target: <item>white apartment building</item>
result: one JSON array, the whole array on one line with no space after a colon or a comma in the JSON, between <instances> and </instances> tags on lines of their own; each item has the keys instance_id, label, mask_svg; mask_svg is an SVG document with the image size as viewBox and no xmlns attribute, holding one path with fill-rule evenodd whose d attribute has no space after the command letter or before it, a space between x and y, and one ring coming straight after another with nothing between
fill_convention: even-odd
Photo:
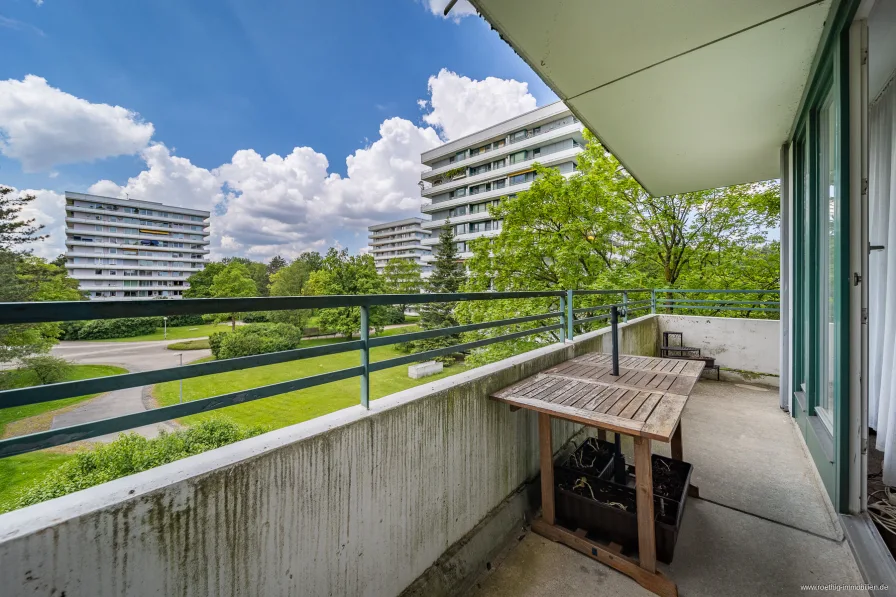
<instances>
[{"instance_id":1,"label":"white apartment building","mask_svg":"<svg viewBox=\"0 0 896 597\"><path fill-rule=\"evenodd\" d=\"M66 191L66 255L66 268L71 276L79 281L80 288L88 292L91 300L154 298L180 298L189 286L185 279L204 268L209 242L209 212L165 205L154 202L104 197Z\"/></svg>"},{"instance_id":2,"label":"white apartment building","mask_svg":"<svg viewBox=\"0 0 896 597\"><path fill-rule=\"evenodd\" d=\"M421 218L414 217L396 221L369 226L369 240L368 244L375 261L377 272L382 274L388 261L395 258L411 260L421 265L421 273L424 277L429 275L431 266L423 262L424 258L429 255L431 251L430 247L423 244L430 236L430 232L422 227L428 220Z\"/></svg>"},{"instance_id":3,"label":"white apartment building","mask_svg":"<svg viewBox=\"0 0 896 597\"><path fill-rule=\"evenodd\" d=\"M506 196L511 196L530 187L535 175L532 164L555 167L563 174L572 174L576 167L575 157L583 150L583 126L561 102L556 102L438 147L422 154L420 161L431 169L422 172L423 196L432 202L423 204L421 211L433 218L421 224L424 229L433 231L430 238L424 239L423 244L430 247L438 243L438 231L450 220L459 254L463 260L472 256L467 243L471 240L482 236L499 234L502 222L491 218L487 208ZM434 255L424 255L424 262L434 261Z\"/></svg>"}]
</instances>

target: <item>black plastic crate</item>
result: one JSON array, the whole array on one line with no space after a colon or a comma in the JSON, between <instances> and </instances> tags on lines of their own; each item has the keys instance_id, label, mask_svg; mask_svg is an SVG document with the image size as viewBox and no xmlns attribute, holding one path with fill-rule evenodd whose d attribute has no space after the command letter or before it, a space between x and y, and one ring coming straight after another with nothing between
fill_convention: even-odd
<instances>
[{"instance_id":1,"label":"black plastic crate","mask_svg":"<svg viewBox=\"0 0 896 597\"><path fill-rule=\"evenodd\" d=\"M596 539L619 544L627 553L636 554L638 546L637 513L636 493L633 486L617 484L611 480L613 467L611 463L603 472L604 478L564 468L555 471L555 509L558 522L570 529L583 529ZM654 507L657 560L669 564L673 557L688 489L692 466L688 463L673 460L653 455L654 477L668 477L670 472L680 479L674 485L681 488L677 498L654 494ZM626 466L628 473L633 476L634 467ZM661 482L656 488L662 491L664 486Z\"/></svg>"},{"instance_id":2,"label":"black plastic crate","mask_svg":"<svg viewBox=\"0 0 896 597\"><path fill-rule=\"evenodd\" d=\"M599 477L603 477L607 469L612 467L612 461L615 449L615 444L592 437L585 440L574 452L564 459L555 462L555 469L564 469L574 473L584 473Z\"/></svg>"}]
</instances>

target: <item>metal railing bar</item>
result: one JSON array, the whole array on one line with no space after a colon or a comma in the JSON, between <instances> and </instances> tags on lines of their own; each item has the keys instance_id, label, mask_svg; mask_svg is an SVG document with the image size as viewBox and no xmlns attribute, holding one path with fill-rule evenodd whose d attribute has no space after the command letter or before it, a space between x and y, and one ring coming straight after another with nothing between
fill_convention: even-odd
<instances>
[{"instance_id":1,"label":"metal railing bar","mask_svg":"<svg viewBox=\"0 0 896 597\"><path fill-rule=\"evenodd\" d=\"M361 340L356 340L264 354L213 361L149 371L132 373L2 391L0 391L0 409L39 403L48 401L147 385L245 369L261 366L341 353L360 349L362 344Z\"/></svg>"},{"instance_id":2,"label":"metal railing bar","mask_svg":"<svg viewBox=\"0 0 896 597\"><path fill-rule=\"evenodd\" d=\"M676 293L716 293L725 294L729 293L733 294L738 293L761 294L779 294L781 290L751 290L729 289L656 289L655 292Z\"/></svg>"},{"instance_id":3,"label":"metal railing bar","mask_svg":"<svg viewBox=\"0 0 896 597\"><path fill-rule=\"evenodd\" d=\"M359 366L259 387L150 410L23 436L0 440L0 457L6 457L100 436L190 415L216 410L222 408L311 387L359 376L363 369Z\"/></svg>"},{"instance_id":4,"label":"metal railing bar","mask_svg":"<svg viewBox=\"0 0 896 597\"><path fill-rule=\"evenodd\" d=\"M35 323L130 317L141 317L240 312L317 309L404 304L411 304L550 297L564 296L565 291L519 291L511 292L351 295L232 298L216 298L161 300L154 299L119 301L75 301L0 303L0 324Z\"/></svg>"},{"instance_id":5,"label":"metal railing bar","mask_svg":"<svg viewBox=\"0 0 896 597\"><path fill-rule=\"evenodd\" d=\"M651 292L651 289L620 289L618 290L573 290L573 294L581 296L588 295L622 294L624 292L632 293L647 292Z\"/></svg>"},{"instance_id":6,"label":"metal railing bar","mask_svg":"<svg viewBox=\"0 0 896 597\"><path fill-rule=\"evenodd\" d=\"M662 308L666 307L673 308L677 310L688 309L713 310L718 311L744 311L775 312L779 312L781 308L765 307L734 307L726 308L722 306L696 305L666 304L658 303L657 308Z\"/></svg>"},{"instance_id":7,"label":"metal railing bar","mask_svg":"<svg viewBox=\"0 0 896 597\"><path fill-rule=\"evenodd\" d=\"M589 312L605 309L609 310L611 307L616 306L617 308L621 308L621 303L613 303L615 304L599 305L589 307L585 307L573 309L574 314Z\"/></svg>"},{"instance_id":8,"label":"metal railing bar","mask_svg":"<svg viewBox=\"0 0 896 597\"><path fill-rule=\"evenodd\" d=\"M563 324L559 323L514 333L459 344L452 346L416 353L409 355L372 363L369 369L376 371L390 368L413 362L424 361L439 356L458 353L465 350L546 332L562 328Z\"/></svg>"},{"instance_id":9,"label":"metal railing bar","mask_svg":"<svg viewBox=\"0 0 896 597\"><path fill-rule=\"evenodd\" d=\"M470 324L403 334L373 338L369 342L370 347L385 346L409 341L439 337L465 332L504 326L559 317L562 313L558 311L544 314L507 319L474 324Z\"/></svg>"},{"instance_id":10,"label":"metal railing bar","mask_svg":"<svg viewBox=\"0 0 896 597\"><path fill-rule=\"evenodd\" d=\"M606 320L610 320L610 314L605 315L590 317L576 320L576 323L586 323L595 321Z\"/></svg>"},{"instance_id":11,"label":"metal railing bar","mask_svg":"<svg viewBox=\"0 0 896 597\"><path fill-rule=\"evenodd\" d=\"M779 305L781 301L767 301L755 300L739 301L720 299L659 299L660 302L672 304L683 303L718 305Z\"/></svg>"}]
</instances>

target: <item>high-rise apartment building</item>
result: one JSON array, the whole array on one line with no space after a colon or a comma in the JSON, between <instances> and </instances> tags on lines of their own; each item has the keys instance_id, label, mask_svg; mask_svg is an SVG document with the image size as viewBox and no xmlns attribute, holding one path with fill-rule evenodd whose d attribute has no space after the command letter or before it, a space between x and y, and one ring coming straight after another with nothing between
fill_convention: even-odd
<instances>
[{"instance_id":1,"label":"high-rise apartment building","mask_svg":"<svg viewBox=\"0 0 896 597\"><path fill-rule=\"evenodd\" d=\"M460 257L465 259L471 256L467 242L482 236L499 234L502 222L491 217L487 208L506 196L511 196L530 187L535 175L532 164L554 167L567 176L575 171L577 154L583 150L583 126L561 102L556 102L438 147L422 154L421 162L430 168L421 174L424 185L422 195L432 202L422 206L422 212L431 216L431 221L424 221L421 227L434 232L423 244L431 247L438 243L438 230L450 222ZM432 262L434 255L426 255L423 262Z\"/></svg>"},{"instance_id":2,"label":"high-rise apartment building","mask_svg":"<svg viewBox=\"0 0 896 597\"><path fill-rule=\"evenodd\" d=\"M421 260L430 253L431 249L422 243L430 237L430 232L421 226L429 221L415 217L392 222L374 225L369 227L369 246L373 255L378 273L382 274L388 261L395 258L409 260L421 265L422 275L427 276L432 268Z\"/></svg>"},{"instance_id":3,"label":"high-rise apartment building","mask_svg":"<svg viewBox=\"0 0 896 597\"><path fill-rule=\"evenodd\" d=\"M138 200L111 198L78 193L66 192L66 243L65 266L71 276L79 281L80 288L88 293L91 300L154 298L180 298L188 287L187 278L204 267L209 243L209 212Z\"/></svg>"}]
</instances>

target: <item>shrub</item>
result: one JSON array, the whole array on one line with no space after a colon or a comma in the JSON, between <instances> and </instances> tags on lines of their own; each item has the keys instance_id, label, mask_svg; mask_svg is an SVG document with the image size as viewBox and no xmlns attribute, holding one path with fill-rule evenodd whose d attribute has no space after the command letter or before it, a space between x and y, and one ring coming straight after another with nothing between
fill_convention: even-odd
<instances>
[{"instance_id":1,"label":"shrub","mask_svg":"<svg viewBox=\"0 0 896 597\"><path fill-rule=\"evenodd\" d=\"M247 312L249 313L244 313L241 319L245 323L265 323L270 321L269 313L265 312Z\"/></svg>"},{"instance_id":2,"label":"shrub","mask_svg":"<svg viewBox=\"0 0 896 597\"><path fill-rule=\"evenodd\" d=\"M50 355L35 355L21 359L27 369L34 373L42 385L57 383L63 381L71 370L71 364L64 359Z\"/></svg>"},{"instance_id":3,"label":"shrub","mask_svg":"<svg viewBox=\"0 0 896 597\"><path fill-rule=\"evenodd\" d=\"M205 321L202 315L174 315L168 317L168 326L171 327L194 326L203 325Z\"/></svg>"},{"instance_id":4,"label":"shrub","mask_svg":"<svg viewBox=\"0 0 896 597\"><path fill-rule=\"evenodd\" d=\"M20 508L64 495L213 449L266 432L264 427L245 427L222 418L204 421L192 427L172 432L162 431L157 438L148 439L134 433L123 434L111 443L78 453L75 458L63 464L23 492L16 501L14 508Z\"/></svg>"},{"instance_id":5,"label":"shrub","mask_svg":"<svg viewBox=\"0 0 896 597\"><path fill-rule=\"evenodd\" d=\"M405 316L403 311L401 308L394 306L386 306L380 308L382 325L391 325L400 324L405 322Z\"/></svg>"},{"instance_id":6,"label":"shrub","mask_svg":"<svg viewBox=\"0 0 896 597\"><path fill-rule=\"evenodd\" d=\"M210 349L210 344L209 339L198 339L196 340L188 340L169 344L165 347L170 350L180 351L183 350L193 350Z\"/></svg>"},{"instance_id":7,"label":"shrub","mask_svg":"<svg viewBox=\"0 0 896 597\"><path fill-rule=\"evenodd\" d=\"M210 347L215 358L223 359L288 350L300 347L302 331L295 326L281 323L277 324L256 324L238 327L234 332L212 334L209 338Z\"/></svg>"},{"instance_id":8,"label":"shrub","mask_svg":"<svg viewBox=\"0 0 896 597\"><path fill-rule=\"evenodd\" d=\"M77 322L67 322L62 325L64 340L89 340L121 338L152 334L163 325L161 317L148 317L144 318L127 318L83 321Z\"/></svg>"}]
</instances>

